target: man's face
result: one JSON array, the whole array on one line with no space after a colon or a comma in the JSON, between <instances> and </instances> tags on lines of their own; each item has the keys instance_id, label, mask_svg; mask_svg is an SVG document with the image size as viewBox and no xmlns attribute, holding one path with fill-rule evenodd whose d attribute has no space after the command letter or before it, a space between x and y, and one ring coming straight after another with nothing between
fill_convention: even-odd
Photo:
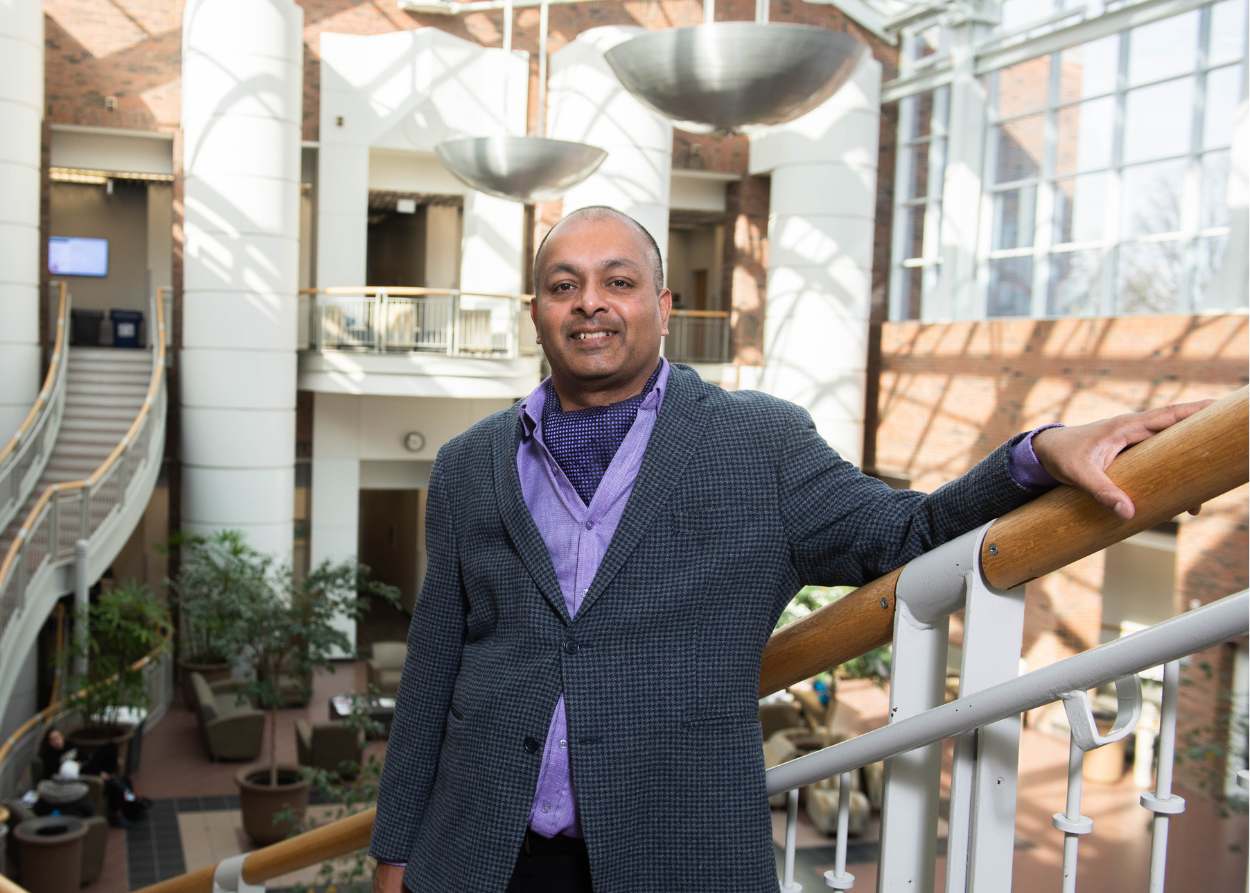
<instances>
[{"instance_id":1,"label":"man's face","mask_svg":"<svg viewBox=\"0 0 1250 893\"><path fill-rule=\"evenodd\" d=\"M564 222L547 240L540 262L531 313L557 385L587 393L609 394L620 400L641 389L658 362L661 336L666 334L672 294L665 288L657 294L645 239L630 223L609 217L588 217Z\"/></svg>"}]
</instances>

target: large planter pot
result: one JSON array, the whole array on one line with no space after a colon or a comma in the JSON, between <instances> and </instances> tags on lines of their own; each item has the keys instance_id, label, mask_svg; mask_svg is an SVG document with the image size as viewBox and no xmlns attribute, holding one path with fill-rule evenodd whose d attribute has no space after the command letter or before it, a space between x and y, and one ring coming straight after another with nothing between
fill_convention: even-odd
<instances>
[{"instance_id":1,"label":"large planter pot","mask_svg":"<svg viewBox=\"0 0 1250 893\"><path fill-rule=\"evenodd\" d=\"M236 775L244 830L252 841L261 846L281 841L287 837L293 825L275 822L275 816L287 808L292 812L295 825L302 821L309 797L310 784L297 767L278 765L278 783L277 787L269 785L269 769L262 767L251 767L239 771Z\"/></svg>"},{"instance_id":2,"label":"large planter pot","mask_svg":"<svg viewBox=\"0 0 1250 893\"><path fill-rule=\"evenodd\" d=\"M87 830L86 825L79 819L67 816L49 816L24 821L13 830L20 849L20 884L32 893L68 893L79 888L82 877L82 851Z\"/></svg>"},{"instance_id":3,"label":"large planter pot","mask_svg":"<svg viewBox=\"0 0 1250 893\"><path fill-rule=\"evenodd\" d=\"M92 724L77 729L66 734L67 743L78 751L77 757L80 764L84 764L95 752L110 745L116 747L117 767L118 772L127 765L128 749L136 731L136 727L129 724L107 725Z\"/></svg>"},{"instance_id":4,"label":"large planter pot","mask_svg":"<svg viewBox=\"0 0 1250 893\"><path fill-rule=\"evenodd\" d=\"M231 676L231 667L228 662L208 661L193 657L179 659L177 663L179 674L179 686L183 704L189 709L194 709L196 701L190 681L191 674L197 672L201 674L207 683L230 680Z\"/></svg>"}]
</instances>

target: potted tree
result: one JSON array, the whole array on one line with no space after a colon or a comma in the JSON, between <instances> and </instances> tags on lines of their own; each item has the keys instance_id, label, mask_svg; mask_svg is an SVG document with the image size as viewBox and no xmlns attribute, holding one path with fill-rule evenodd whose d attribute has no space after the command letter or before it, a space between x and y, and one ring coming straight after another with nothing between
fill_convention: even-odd
<instances>
[{"instance_id":1,"label":"potted tree","mask_svg":"<svg viewBox=\"0 0 1250 893\"><path fill-rule=\"evenodd\" d=\"M240 596L236 609L222 639L236 663L246 668L246 678L238 685L238 695L267 712L268 758L265 765L242 769L236 774L244 829L259 846L284 839L288 823L274 820L281 814L301 821L308 800L309 782L299 766L278 764L276 748L277 715L284 702L283 686L291 679L308 679L315 668L333 669L331 659L354 648L351 640L335 623L340 617L358 617L367 607L360 594L372 593L394 603L399 599L394 587L367 579L368 569L356 561L323 561L302 579L297 578L289 564L277 564L271 556L256 551L241 541L230 557Z\"/></svg>"},{"instance_id":2,"label":"potted tree","mask_svg":"<svg viewBox=\"0 0 1250 893\"><path fill-rule=\"evenodd\" d=\"M177 663L184 704L194 705L194 698L190 688L190 675L198 671L209 683L229 679L231 670L226 641L227 630L237 618L240 600L247 593L237 576L246 564L237 560L246 548L240 533L234 530L222 530L210 536L176 534L164 549L179 549L179 572L168 583L178 609L179 637Z\"/></svg>"},{"instance_id":3,"label":"potted tree","mask_svg":"<svg viewBox=\"0 0 1250 893\"><path fill-rule=\"evenodd\" d=\"M65 653L71 668L82 658L86 658L86 673L82 675L66 672L69 691L78 691L75 701L85 724L66 737L83 756L110 745L116 746L118 765L125 765L125 750L135 731L135 725L124 716L132 711L146 711L151 705L142 669L135 666L146 655L161 653L167 645L167 635L170 623L167 609L144 584L129 580L102 594L88 609L88 635L85 639L75 636Z\"/></svg>"}]
</instances>

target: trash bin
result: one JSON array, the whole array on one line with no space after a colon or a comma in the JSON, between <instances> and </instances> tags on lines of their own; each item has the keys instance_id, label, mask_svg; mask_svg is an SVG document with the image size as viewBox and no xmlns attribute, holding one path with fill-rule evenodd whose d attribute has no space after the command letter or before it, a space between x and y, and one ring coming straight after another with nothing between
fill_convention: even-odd
<instances>
[{"instance_id":1,"label":"trash bin","mask_svg":"<svg viewBox=\"0 0 1250 893\"><path fill-rule=\"evenodd\" d=\"M100 346L100 330L104 315L103 311L87 309L72 308L71 313L71 344L82 346Z\"/></svg>"},{"instance_id":2,"label":"trash bin","mask_svg":"<svg viewBox=\"0 0 1250 893\"><path fill-rule=\"evenodd\" d=\"M113 331L113 347L138 348L143 346L140 340L140 331L143 320L143 312L113 308L108 312Z\"/></svg>"},{"instance_id":3,"label":"trash bin","mask_svg":"<svg viewBox=\"0 0 1250 893\"><path fill-rule=\"evenodd\" d=\"M48 816L25 821L18 825L13 832L20 848L20 884L32 893L65 893L78 890L82 875L82 851L87 828L82 820L67 816Z\"/></svg>"}]
</instances>

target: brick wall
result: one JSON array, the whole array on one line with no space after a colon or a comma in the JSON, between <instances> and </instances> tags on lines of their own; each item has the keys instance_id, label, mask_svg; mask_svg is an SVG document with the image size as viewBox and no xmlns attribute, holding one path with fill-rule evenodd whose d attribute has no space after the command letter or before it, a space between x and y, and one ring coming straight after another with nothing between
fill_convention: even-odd
<instances>
[{"instance_id":1,"label":"brick wall","mask_svg":"<svg viewBox=\"0 0 1250 893\"><path fill-rule=\"evenodd\" d=\"M1010 320L941 324L894 322L882 324L875 467L879 472L907 479L914 488L929 490L963 472L1011 434L1054 420L1076 424L1131 411L1220 395L1247 384L1248 335L1245 315L1189 317L1145 316L1110 319ZM1207 504L1199 516L1178 519L1174 608L1179 612L1247 587L1247 487L1242 487ZM1101 627L1101 592L1104 558L1098 553L1028 585L1024 655L1032 668L1097 645ZM1233 652L1224 645L1194 659L1185 669L1179 733L1182 739L1210 728L1217 736L1227 712L1219 693L1227 688ZM1178 769L1180 779L1195 790L1203 767L1184 763ZM1210 676L1199 665L1209 664Z\"/></svg>"}]
</instances>

